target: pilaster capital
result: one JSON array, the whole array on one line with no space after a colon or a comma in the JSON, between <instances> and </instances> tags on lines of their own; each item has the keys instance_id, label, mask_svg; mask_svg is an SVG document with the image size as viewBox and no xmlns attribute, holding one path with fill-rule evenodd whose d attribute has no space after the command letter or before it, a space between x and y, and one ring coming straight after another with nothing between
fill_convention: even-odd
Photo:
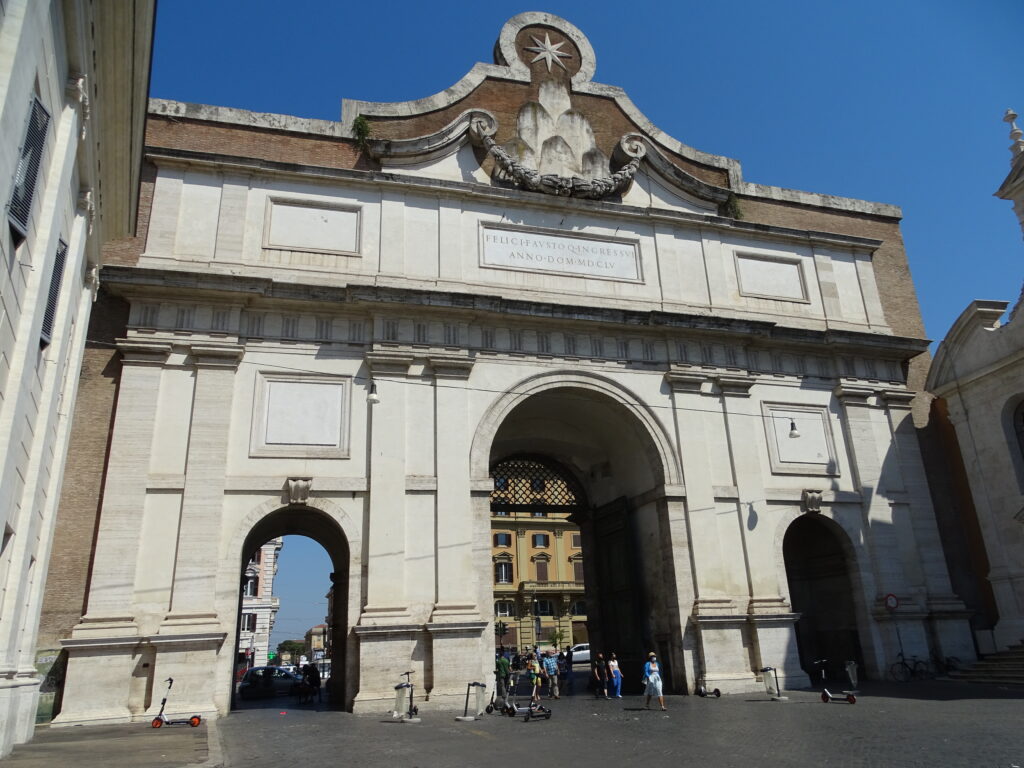
<instances>
[{"instance_id":1,"label":"pilaster capital","mask_svg":"<svg viewBox=\"0 0 1024 768\"><path fill-rule=\"evenodd\" d=\"M413 355L398 352L373 350L365 354L365 361L372 375L376 377L406 377L413 360Z\"/></svg>"},{"instance_id":2,"label":"pilaster capital","mask_svg":"<svg viewBox=\"0 0 1024 768\"><path fill-rule=\"evenodd\" d=\"M905 390L888 389L881 392L880 397L889 409L893 409L910 410L916 393Z\"/></svg>"},{"instance_id":3,"label":"pilaster capital","mask_svg":"<svg viewBox=\"0 0 1024 768\"><path fill-rule=\"evenodd\" d=\"M718 376L715 380L723 396L730 397L750 397L750 390L756 381L752 377L740 376Z\"/></svg>"},{"instance_id":4,"label":"pilaster capital","mask_svg":"<svg viewBox=\"0 0 1024 768\"><path fill-rule=\"evenodd\" d=\"M563 529L554 529L553 531L553 535L559 539L563 537L564 531Z\"/></svg>"},{"instance_id":5,"label":"pilaster capital","mask_svg":"<svg viewBox=\"0 0 1024 768\"><path fill-rule=\"evenodd\" d=\"M516 533L518 538L525 538L526 534L526 530L521 528L517 529Z\"/></svg>"},{"instance_id":6,"label":"pilaster capital","mask_svg":"<svg viewBox=\"0 0 1024 768\"><path fill-rule=\"evenodd\" d=\"M874 390L868 387L854 385L843 382L837 385L833 391L835 395L844 406L861 406L865 407L869 405L868 398L874 394Z\"/></svg>"},{"instance_id":7,"label":"pilaster capital","mask_svg":"<svg viewBox=\"0 0 1024 768\"><path fill-rule=\"evenodd\" d=\"M663 376L673 392L680 393L702 394L704 382L710 382L712 378L702 373L694 370L673 365Z\"/></svg>"},{"instance_id":8,"label":"pilaster capital","mask_svg":"<svg viewBox=\"0 0 1024 768\"><path fill-rule=\"evenodd\" d=\"M236 369L244 353L244 346L237 344L197 343L190 346L190 354L193 365L197 368L223 368Z\"/></svg>"},{"instance_id":9,"label":"pilaster capital","mask_svg":"<svg viewBox=\"0 0 1024 768\"><path fill-rule=\"evenodd\" d=\"M140 365L159 366L164 364L171 353L172 347L170 343L140 339L121 338L116 340L116 345L122 356L122 362L126 365Z\"/></svg>"},{"instance_id":10,"label":"pilaster capital","mask_svg":"<svg viewBox=\"0 0 1024 768\"><path fill-rule=\"evenodd\" d=\"M442 354L440 355L429 355L428 360L435 377L439 379L469 379L475 360L466 354Z\"/></svg>"}]
</instances>

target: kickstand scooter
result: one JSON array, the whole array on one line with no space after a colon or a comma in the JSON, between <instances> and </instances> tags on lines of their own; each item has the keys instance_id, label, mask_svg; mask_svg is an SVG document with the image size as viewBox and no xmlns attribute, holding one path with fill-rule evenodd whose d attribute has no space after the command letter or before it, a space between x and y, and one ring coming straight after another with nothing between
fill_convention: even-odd
<instances>
[{"instance_id":1,"label":"kickstand scooter","mask_svg":"<svg viewBox=\"0 0 1024 768\"><path fill-rule=\"evenodd\" d=\"M418 723L421 721L418 716L418 708L414 703L414 685L411 680L412 671L401 672L401 676L405 677L405 681L395 686L395 699L392 714L392 718L408 723ZM403 713L402 708L406 706L404 699L406 690L408 691L408 699L407 710Z\"/></svg>"},{"instance_id":2,"label":"kickstand scooter","mask_svg":"<svg viewBox=\"0 0 1024 768\"><path fill-rule=\"evenodd\" d=\"M850 681L851 689L842 691L838 694L832 693L823 684L823 691L821 695L821 699L824 704L834 700L844 700L851 704L855 704L857 700L856 695L859 691L857 690L857 666L855 661L847 661L845 665L845 670ZM820 663L822 672L822 682L825 683L825 672L824 665L826 660L822 660L814 663Z\"/></svg>"},{"instance_id":3,"label":"kickstand scooter","mask_svg":"<svg viewBox=\"0 0 1024 768\"><path fill-rule=\"evenodd\" d=\"M172 719L165 715L164 712L168 696L173 685L173 678L169 677L166 681L168 685L167 691L162 700L159 712L150 723L153 728L160 728L165 725L188 725L192 727L198 727L201 722L201 715L195 714L188 718Z\"/></svg>"}]
</instances>

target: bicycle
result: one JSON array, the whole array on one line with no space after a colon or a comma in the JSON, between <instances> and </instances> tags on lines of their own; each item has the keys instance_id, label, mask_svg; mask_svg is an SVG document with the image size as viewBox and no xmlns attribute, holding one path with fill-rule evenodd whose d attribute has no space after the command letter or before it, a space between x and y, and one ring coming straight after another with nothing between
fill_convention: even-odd
<instances>
[{"instance_id":1,"label":"bicycle","mask_svg":"<svg viewBox=\"0 0 1024 768\"><path fill-rule=\"evenodd\" d=\"M897 654L898 660L891 665L888 671L888 677L897 682L907 682L914 680L930 679L934 676L927 661L914 656L908 661L901 650Z\"/></svg>"},{"instance_id":2,"label":"bicycle","mask_svg":"<svg viewBox=\"0 0 1024 768\"><path fill-rule=\"evenodd\" d=\"M941 657L937 654L933 654L931 662L931 666L937 675L948 676L950 672L957 671L961 668L962 664L961 660L956 656Z\"/></svg>"}]
</instances>

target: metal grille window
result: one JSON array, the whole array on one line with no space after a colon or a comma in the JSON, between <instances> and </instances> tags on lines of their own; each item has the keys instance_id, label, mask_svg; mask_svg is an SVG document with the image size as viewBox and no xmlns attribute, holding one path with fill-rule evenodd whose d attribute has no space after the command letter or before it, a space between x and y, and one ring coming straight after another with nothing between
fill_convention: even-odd
<instances>
[{"instance_id":1,"label":"metal grille window","mask_svg":"<svg viewBox=\"0 0 1024 768\"><path fill-rule=\"evenodd\" d=\"M41 167L50 116L38 99L33 99L24 141L19 153L19 159L8 209L8 219L13 230L22 238L26 237L37 180Z\"/></svg>"},{"instance_id":2,"label":"metal grille window","mask_svg":"<svg viewBox=\"0 0 1024 768\"><path fill-rule=\"evenodd\" d=\"M399 336L399 324L397 320L386 320L384 324L384 332L385 340L390 341L397 341Z\"/></svg>"},{"instance_id":3,"label":"metal grille window","mask_svg":"<svg viewBox=\"0 0 1024 768\"><path fill-rule=\"evenodd\" d=\"M228 328L229 318L229 311L225 309L214 309L212 317L212 326L211 330L215 331L226 332Z\"/></svg>"},{"instance_id":4,"label":"metal grille window","mask_svg":"<svg viewBox=\"0 0 1024 768\"><path fill-rule=\"evenodd\" d=\"M321 340L330 340L332 335L332 322L331 318L319 317L321 318L317 318L316 324L317 330L316 329L317 338Z\"/></svg>"},{"instance_id":5,"label":"metal grille window","mask_svg":"<svg viewBox=\"0 0 1024 768\"><path fill-rule=\"evenodd\" d=\"M550 335L544 331L537 334L538 352L542 354L549 354L551 349L550 339Z\"/></svg>"},{"instance_id":6,"label":"metal grille window","mask_svg":"<svg viewBox=\"0 0 1024 768\"><path fill-rule=\"evenodd\" d=\"M564 339L565 349L565 353L568 355L577 355L577 341L575 335L567 334Z\"/></svg>"},{"instance_id":7,"label":"metal grille window","mask_svg":"<svg viewBox=\"0 0 1024 768\"><path fill-rule=\"evenodd\" d=\"M455 346L459 345L459 326L452 324L444 324L444 330L445 346Z\"/></svg>"},{"instance_id":8,"label":"metal grille window","mask_svg":"<svg viewBox=\"0 0 1024 768\"><path fill-rule=\"evenodd\" d=\"M41 346L46 346L51 342L55 321L68 247L62 239L58 244L57 252L55 256L43 319L40 340Z\"/></svg>"},{"instance_id":9,"label":"metal grille window","mask_svg":"<svg viewBox=\"0 0 1024 768\"><path fill-rule=\"evenodd\" d=\"M363 341L364 335L364 323L359 321L350 321L348 339L351 342L359 342Z\"/></svg>"},{"instance_id":10,"label":"metal grille window","mask_svg":"<svg viewBox=\"0 0 1024 768\"><path fill-rule=\"evenodd\" d=\"M530 507L541 505L548 507L557 506L573 507L581 503L581 498L572 480L568 477L564 476L548 465L526 458L513 458L499 463L492 471L494 486L491 496L492 505L524 505Z\"/></svg>"},{"instance_id":11,"label":"metal grille window","mask_svg":"<svg viewBox=\"0 0 1024 768\"><path fill-rule=\"evenodd\" d=\"M298 337L299 316L293 315L284 315L282 318L282 336L285 338L293 339Z\"/></svg>"},{"instance_id":12,"label":"metal grille window","mask_svg":"<svg viewBox=\"0 0 1024 768\"><path fill-rule=\"evenodd\" d=\"M416 323L414 331L414 339L416 343L425 344L428 340L428 331L426 323Z\"/></svg>"}]
</instances>

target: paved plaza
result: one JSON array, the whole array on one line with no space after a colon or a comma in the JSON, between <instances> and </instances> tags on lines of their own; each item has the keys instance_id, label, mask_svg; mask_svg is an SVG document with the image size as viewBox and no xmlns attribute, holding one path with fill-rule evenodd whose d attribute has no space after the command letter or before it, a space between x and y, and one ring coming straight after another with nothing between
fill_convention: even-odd
<instances>
[{"instance_id":1,"label":"paved plaza","mask_svg":"<svg viewBox=\"0 0 1024 768\"><path fill-rule=\"evenodd\" d=\"M707 765L724 766L963 766L1024 768L1024 691L941 681L901 684L864 684L858 704L821 703L815 691L788 692L789 702L770 702L765 695L727 695L719 699L667 697L668 711L644 710L642 697L607 701L581 695L552 702L552 720L531 722L494 715L469 723L456 722L452 713L430 712L429 702L421 707L421 724L401 724L379 715L354 715L316 707L297 707L287 699L250 704L230 716L197 729L182 728L153 731L143 724L97 728L41 729L33 743L17 748L5 764L20 768L64 766L119 766L222 765L232 768L357 765L361 768L459 766L654 766Z\"/></svg>"}]
</instances>

